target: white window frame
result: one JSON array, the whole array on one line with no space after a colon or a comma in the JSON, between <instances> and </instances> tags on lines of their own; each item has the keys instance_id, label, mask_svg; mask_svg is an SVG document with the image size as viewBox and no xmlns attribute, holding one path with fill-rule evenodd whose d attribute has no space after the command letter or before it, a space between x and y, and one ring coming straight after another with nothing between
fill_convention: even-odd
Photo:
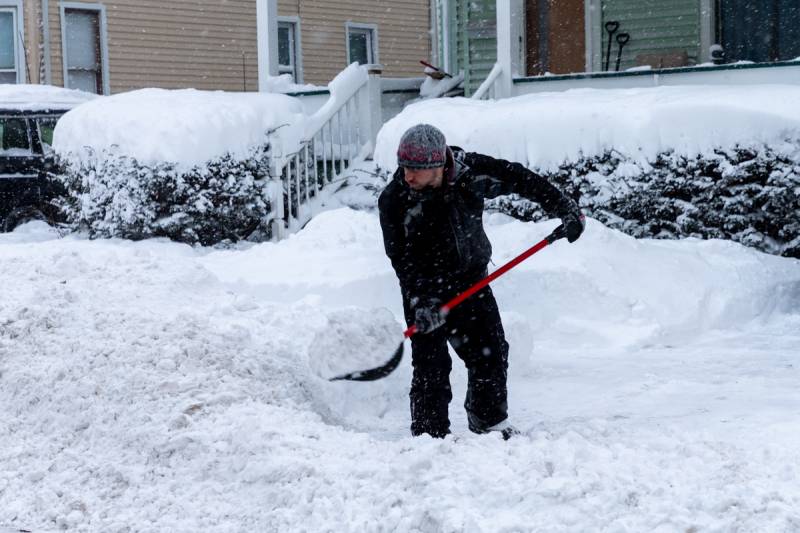
<instances>
[{"instance_id":1,"label":"white window frame","mask_svg":"<svg viewBox=\"0 0 800 533\"><path fill-rule=\"evenodd\" d=\"M378 25L369 23L358 23L349 21L345 23L346 29L345 39L346 43L346 64L350 65L350 34L352 29L361 32L366 31L369 36L369 44L368 51L372 57L368 59L368 64L379 64L379 50Z\"/></svg>"},{"instance_id":2,"label":"white window frame","mask_svg":"<svg viewBox=\"0 0 800 533\"><path fill-rule=\"evenodd\" d=\"M110 94L109 65L108 53L107 20L105 5L98 3L66 2L61 2L60 6L62 49L62 60L63 82L64 87L67 87L68 79L67 54L66 19L66 10L98 11L98 14L101 50L101 56L102 84L103 90L102 94L106 95Z\"/></svg>"},{"instance_id":3,"label":"white window frame","mask_svg":"<svg viewBox=\"0 0 800 533\"><path fill-rule=\"evenodd\" d=\"M294 65L293 66L293 72L288 72L278 63L279 74L289 73L293 73L294 77L295 83L299 84L303 84L303 69L302 56L301 33L301 22L299 16L278 16L278 25L285 24L291 25L293 32L293 49L292 47Z\"/></svg>"},{"instance_id":4,"label":"white window frame","mask_svg":"<svg viewBox=\"0 0 800 533\"><path fill-rule=\"evenodd\" d=\"M24 32L24 13L22 4L22 0L0 0L0 11L11 12L14 25L14 43L15 51L14 55L16 63L15 67L16 79L17 84L26 83L27 79L27 69L24 43L21 41L20 32Z\"/></svg>"}]
</instances>

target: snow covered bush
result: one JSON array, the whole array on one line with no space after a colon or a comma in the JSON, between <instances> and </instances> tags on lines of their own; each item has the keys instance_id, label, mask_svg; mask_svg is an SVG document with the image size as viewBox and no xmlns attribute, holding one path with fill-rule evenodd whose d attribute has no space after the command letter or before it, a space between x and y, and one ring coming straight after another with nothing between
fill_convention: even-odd
<instances>
[{"instance_id":1,"label":"snow covered bush","mask_svg":"<svg viewBox=\"0 0 800 533\"><path fill-rule=\"evenodd\" d=\"M800 86L760 84L756 85L674 86L622 89L579 89L531 94L493 101L479 101L461 98L431 100L411 105L381 128L376 145L376 162L389 172L396 168L396 148L403 133L414 124L426 122L441 128L451 145L520 163L552 180L578 200L587 214L636 237L674 238L689 237L730 239L773 253L800 258ZM490 206L527 220L544 216L537 206L518 199L504 198L493 201Z\"/></svg>"},{"instance_id":2,"label":"snow covered bush","mask_svg":"<svg viewBox=\"0 0 800 533\"><path fill-rule=\"evenodd\" d=\"M163 237L192 244L210 245L250 238L267 238L273 209L270 199L271 158L295 152L303 135L306 117L298 99L278 94L211 92L207 91L146 89L97 99L68 112L59 122L54 135L54 148L63 169L58 179L67 191L60 204L73 227L87 230L91 236L137 239Z\"/></svg>"},{"instance_id":3,"label":"snow covered bush","mask_svg":"<svg viewBox=\"0 0 800 533\"><path fill-rule=\"evenodd\" d=\"M171 163L144 164L131 157L104 151L85 161L66 160L59 179L67 192L60 204L72 226L86 229L93 237L118 237L136 239L160 236L192 244L212 245L224 241L236 241L247 238L259 231L266 236L271 215L271 205L267 186L269 178L269 145L265 144L253 151L251 157L240 161L229 155L216 158L206 164L183 169Z\"/></svg>"},{"instance_id":4,"label":"snow covered bush","mask_svg":"<svg viewBox=\"0 0 800 533\"><path fill-rule=\"evenodd\" d=\"M578 201L585 213L609 226L637 237L672 238L690 237L730 239L767 252L800 258L800 157L792 158L767 146L757 150L750 148L735 148L692 157L678 155L673 152L659 154L653 162L633 161L612 150L596 157L585 157L574 163L564 164L554 172L539 171ZM538 205L520 198L504 197L489 202L490 207L525 220L539 220L545 216Z\"/></svg>"}]
</instances>

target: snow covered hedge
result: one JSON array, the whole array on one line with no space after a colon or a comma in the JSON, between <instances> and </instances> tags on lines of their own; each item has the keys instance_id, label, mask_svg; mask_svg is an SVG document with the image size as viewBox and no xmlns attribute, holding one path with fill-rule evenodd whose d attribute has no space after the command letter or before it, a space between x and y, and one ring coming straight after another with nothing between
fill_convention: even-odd
<instances>
[{"instance_id":1,"label":"snow covered hedge","mask_svg":"<svg viewBox=\"0 0 800 533\"><path fill-rule=\"evenodd\" d=\"M69 222L76 228L86 229L91 236L138 239L161 236L192 244L212 245L224 241L235 241L256 235L265 236L273 213L270 198L270 157L293 150L302 134L305 116L298 101L285 95L263 94L237 94L189 90L175 91L147 89L96 100L75 109L63 117L55 130L54 148L62 163L63 173L58 177L67 191L61 203Z\"/></svg>"},{"instance_id":2,"label":"snow covered hedge","mask_svg":"<svg viewBox=\"0 0 800 533\"><path fill-rule=\"evenodd\" d=\"M267 233L272 209L267 186L269 178L269 145L265 144L253 151L251 157L241 161L227 155L184 171L172 163L143 164L134 158L111 152L101 152L93 159L86 161L66 160L60 180L67 193L61 204L69 222L76 227L87 229L93 237L119 237L133 239L163 236L178 241L193 244L211 245L224 241L238 241L260 232Z\"/></svg>"},{"instance_id":3,"label":"snow covered hedge","mask_svg":"<svg viewBox=\"0 0 800 533\"><path fill-rule=\"evenodd\" d=\"M548 179L578 200L585 213L609 226L637 237L674 238L689 237L729 239L771 253L800 258L800 158L791 159L764 146L760 151L749 148L734 148L694 157L681 156L674 153L661 154L651 163L633 162L617 153L612 152L562 165L557 171L543 172ZM538 220L545 217L539 205L513 196L492 200L488 206L524 220Z\"/></svg>"},{"instance_id":4,"label":"snow covered hedge","mask_svg":"<svg viewBox=\"0 0 800 533\"><path fill-rule=\"evenodd\" d=\"M530 95L493 102L458 99L437 100L415 104L387 123L378 136L376 159L381 168L392 170L396 167L396 147L403 132L412 125L425 121L442 128L450 144L520 162L569 192L582 206L586 214L636 237L675 238L690 237L731 239L773 253L800 258L800 87L758 85L743 87L666 87L618 90L578 90ZM544 215L536 204L510 196L490 202L490 206L523 219L539 219Z\"/></svg>"}]
</instances>

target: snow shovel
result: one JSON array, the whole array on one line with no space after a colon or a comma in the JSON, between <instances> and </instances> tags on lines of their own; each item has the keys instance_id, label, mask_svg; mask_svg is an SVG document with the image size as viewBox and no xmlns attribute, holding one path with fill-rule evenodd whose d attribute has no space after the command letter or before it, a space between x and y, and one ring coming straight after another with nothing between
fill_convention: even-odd
<instances>
[{"instance_id":1,"label":"snow shovel","mask_svg":"<svg viewBox=\"0 0 800 533\"><path fill-rule=\"evenodd\" d=\"M560 239L566 237L566 231L563 225L559 225L554 231L538 243L502 266L466 290L443 305L440 309L441 316L445 316L454 308L502 275L542 249ZM397 368L402 358L404 349L404 340L414 335L417 331L416 325L411 325L404 333L404 338L389 361L380 367L344 374L330 379L330 381L344 380L357 381L374 381L386 377Z\"/></svg>"}]
</instances>

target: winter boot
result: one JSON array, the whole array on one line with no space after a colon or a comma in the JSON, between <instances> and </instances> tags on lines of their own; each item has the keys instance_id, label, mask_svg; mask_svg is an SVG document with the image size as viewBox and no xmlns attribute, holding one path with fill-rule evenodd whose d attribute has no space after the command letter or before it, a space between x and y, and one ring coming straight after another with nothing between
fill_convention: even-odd
<instances>
[{"instance_id":1,"label":"winter boot","mask_svg":"<svg viewBox=\"0 0 800 533\"><path fill-rule=\"evenodd\" d=\"M485 431L486 433L493 432L500 432L504 440L509 440L513 436L521 434L515 427L508 422L508 418L499 423L489 427Z\"/></svg>"}]
</instances>

